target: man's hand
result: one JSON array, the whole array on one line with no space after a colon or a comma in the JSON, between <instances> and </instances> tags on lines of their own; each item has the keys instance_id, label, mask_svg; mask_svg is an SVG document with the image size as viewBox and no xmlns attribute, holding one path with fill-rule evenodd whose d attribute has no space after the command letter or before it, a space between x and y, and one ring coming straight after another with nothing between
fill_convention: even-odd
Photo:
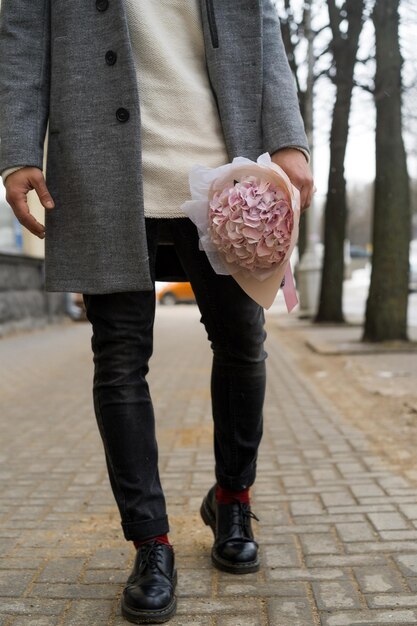
<instances>
[{"instance_id":1,"label":"man's hand","mask_svg":"<svg viewBox=\"0 0 417 626\"><path fill-rule=\"evenodd\" d=\"M286 173L295 187L299 189L300 193L300 204L301 212L305 211L310 205L312 200L312 196L315 190L312 172L304 154L300 150L292 148L284 148L274 152L271 156L271 160L282 168Z\"/></svg>"},{"instance_id":2,"label":"man's hand","mask_svg":"<svg viewBox=\"0 0 417 626\"><path fill-rule=\"evenodd\" d=\"M30 190L35 189L42 205L47 209L51 209L55 206L52 198L47 188L42 171L36 167L23 167L7 176L5 183L6 193L6 199L19 222L32 233L42 239L45 237L45 227L35 219L35 217L30 213L27 201L27 194Z\"/></svg>"}]
</instances>

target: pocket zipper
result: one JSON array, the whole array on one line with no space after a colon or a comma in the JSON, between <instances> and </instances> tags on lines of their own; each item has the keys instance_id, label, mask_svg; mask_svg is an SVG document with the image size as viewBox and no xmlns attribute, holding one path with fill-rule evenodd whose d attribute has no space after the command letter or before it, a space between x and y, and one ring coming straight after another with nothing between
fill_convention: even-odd
<instances>
[{"instance_id":1,"label":"pocket zipper","mask_svg":"<svg viewBox=\"0 0 417 626\"><path fill-rule=\"evenodd\" d=\"M206 4L208 20L212 44L213 48L219 48L219 43L218 34L215 16L213 4L213 0L206 0Z\"/></svg>"}]
</instances>

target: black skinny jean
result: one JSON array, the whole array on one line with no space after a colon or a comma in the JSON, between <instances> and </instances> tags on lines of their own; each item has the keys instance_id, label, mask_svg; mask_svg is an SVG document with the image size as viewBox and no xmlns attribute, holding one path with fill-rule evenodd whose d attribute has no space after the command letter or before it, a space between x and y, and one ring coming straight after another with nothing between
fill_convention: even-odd
<instances>
[{"instance_id":1,"label":"black skinny jean","mask_svg":"<svg viewBox=\"0 0 417 626\"><path fill-rule=\"evenodd\" d=\"M153 407L146 376L149 370L148 363L153 350L153 330L155 310L155 290L83 295L88 319L92 325L91 343L94 363L93 396L94 408L104 447L111 486L120 512L125 539L144 540L169 531L165 502L158 471L158 456ZM170 229L176 251L191 283L213 353L211 381L212 410L214 426L215 475L218 484L224 488L239 490L249 487L255 480L257 453L262 434L263 408L265 389L265 350L264 309L248 297L231 276L216 275L203 251L199 250L197 229L188 217L180 218L145 218L151 274L155 284L155 258L161 224Z\"/></svg>"}]
</instances>

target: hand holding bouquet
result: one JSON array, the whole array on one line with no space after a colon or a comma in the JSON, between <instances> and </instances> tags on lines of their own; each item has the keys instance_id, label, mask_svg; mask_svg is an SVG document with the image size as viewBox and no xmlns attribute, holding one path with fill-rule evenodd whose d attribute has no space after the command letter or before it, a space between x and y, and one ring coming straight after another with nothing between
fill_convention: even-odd
<instances>
[{"instance_id":1,"label":"hand holding bouquet","mask_svg":"<svg viewBox=\"0 0 417 626\"><path fill-rule=\"evenodd\" d=\"M289 260L297 240L300 211L299 193L283 170L272 162L269 154L265 153L258 158L256 162L237 156L232 163L212 169L196 165L190 172L190 189L193 199L183 204L181 208L197 226L200 239L200 249L205 251L214 270L220 274L230 274L253 299L266 308L270 307L282 283L288 310L292 310L297 301Z\"/></svg>"}]
</instances>

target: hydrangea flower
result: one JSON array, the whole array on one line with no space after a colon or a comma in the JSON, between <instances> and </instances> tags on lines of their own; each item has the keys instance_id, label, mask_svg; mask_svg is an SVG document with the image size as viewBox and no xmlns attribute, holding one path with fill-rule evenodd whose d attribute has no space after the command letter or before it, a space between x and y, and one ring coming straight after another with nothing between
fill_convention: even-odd
<instances>
[{"instance_id":1,"label":"hydrangea flower","mask_svg":"<svg viewBox=\"0 0 417 626\"><path fill-rule=\"evenodd\" d=\"M215 192L209 204L209 230L212 241L224 255L226 261L252 272L256 270L272 270L275 265L284 261L291 244L291 235L294 225L294 217L289 196L278 186L257 176L249 175L219 191Z\"/></svg>"},{"instance_id":2,"label":"hydrangea flower","mask_svg":"<svg viewBox=\"0 0 417 626\"><path fill-rule=\"evenodd\" d=\"M289 260L297 240L300 212L300 194L281 167L272 162L269 153L263 153L255 162L243 157L235 157L231 163L215 168L209 168L197 165L192 168L189 177L192 200L183 203L181 209L196 225L199 236L199 246L206 254L215 272L219 274L230 274L254 300L266 308L270 307L281 285L289 311L298 303Z\"/></svg>"}]
</instances>

